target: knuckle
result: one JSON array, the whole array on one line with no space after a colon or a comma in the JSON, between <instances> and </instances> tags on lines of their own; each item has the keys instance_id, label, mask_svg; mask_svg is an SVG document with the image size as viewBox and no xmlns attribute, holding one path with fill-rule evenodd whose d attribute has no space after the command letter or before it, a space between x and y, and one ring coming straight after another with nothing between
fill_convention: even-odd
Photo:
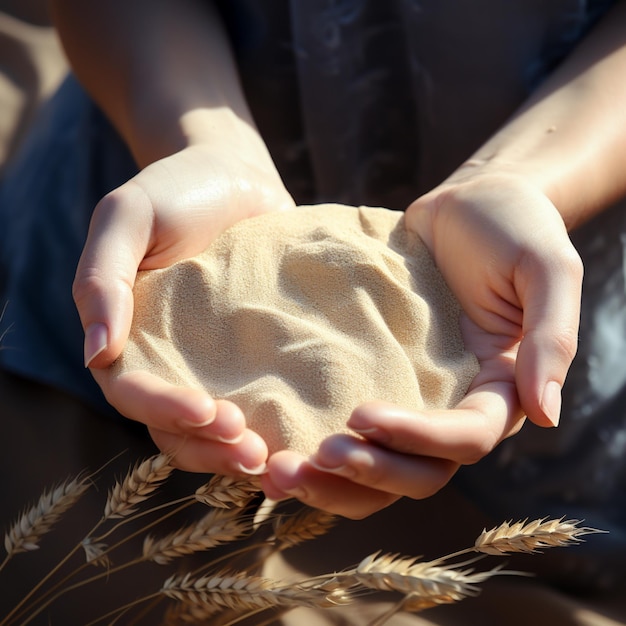
<instances>
[{"instance_id":1,"label":"knuckle","mask_svg":"<svg viewBox=\"0 0 626 626\"><path fill-rule=\"evenodd\" d=\"M564 360L569 363L573 360L576 354L578 346L578 332L574 329L565 329L556 334L552 338L553 349L558 353L563 356Z\"/></svg>"},{"instance_id":2,"label":"knuckle","mask_svg":"<svg viewBox=\"0 0 626 626\"><path fill-rule=\"evenodd\" d=\"M72 297L77 305L81 302L94 295L104 291L105 282L103 278L97 270L93 268L80 268L77 272L72 285Z\"/></svg>"},{"instance_id":3,"label":"knuckle","mask_svg":"<svg viewBox=\"0 0 626 626\"><path fill-rule=\"evenodd\" d=\"M487 423L483 428L477 430L477 435L470 441L468 441L460 456L460 463L464 465L472 465L477 463L493 451L495 447L499 444L502 438L502 434L493 430Z\"/></svg>"}]
</instances>

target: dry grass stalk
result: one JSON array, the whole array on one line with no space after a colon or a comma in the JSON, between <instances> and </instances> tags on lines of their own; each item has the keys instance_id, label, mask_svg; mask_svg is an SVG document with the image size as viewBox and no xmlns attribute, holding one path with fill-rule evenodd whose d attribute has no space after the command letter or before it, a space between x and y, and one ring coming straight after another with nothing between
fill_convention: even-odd
<instances>
[{"instance_id":1,"label":"dry grass stalk","mask_svg":"<svg viewBox=\"0 0 626 626\"><path fill-rule=\"evenodd\" d=\"M169 597L185 603L189 603L208 608L231 609L242 612L286 606L328 607L347 602L346 594L340 591L327 593L320 590L302 587L296 584L284 584L262 577L249 575L245 572L222 571L215 574L195 578L188 575L176 575L169 578L162 587L162 593Z\"/></svg>"},{"instance_id":2,"label":"dry grass stalk","mask_svg":"<svg viewBox=\"0 0 626 626\"><path fill-rule=\"evenodd\" d=\"M169 605L165 611L162 619L161 626L180 626L181 623L200 624L204 623L223 609L213 606L200 606L178 601Z\"/></svg>"},{"instance_id":3,"label":"dry grass stalk","mask_svg":"<svg viewBox=\"0 0 626 626\"><path fill-rule=\"evenodd\" d=\"M209 506L220 508L243 508L249 504L253 498L257 496L261 490L259 479L251 478L238 478L229 476L215 475L210 481L197 489L194 496L197 501Z\"/></svg>"},{"instance_id":4,"label":"dry grass stalk","mask_svg":"<svg viewBox=\"0 0 626 626\"><path fill-rule=\"evenodd\" d=\"M87 478L79 476L71 480L67 480L51 490L44 491L35 505L25 511L5 535L4 544L8 557L18 553L38 549L38 543L43 536L50 531L52 527L80 498L86 492L90 485Z\"/></svg>"},{"instance_id":5,"label":"dry grass stalk","mask_svg":"<svg viewBox=\"0 0 626 626\"><path fill-rule=\"evenodd\" d=\"M259 519L274 518L273 535L253 545L234 546L228 553L211 559L197 572L185 571L169 578L161 589L113 610L95 622L111 617L115 623L143 604L146 617L154 607L145 603L171 598L181 603L164 614L167 623L214 623L212 615L221 623L234 624L255 613L271 609L271 618L296 606L320 608L353 602L358 596L379 591L399 593L402 598L369 626L383 625L398 611L417 612L436 605L455 602L478 593L480 584L497 574L508 573L496 568L485 571L468 570L468 562L458 562L461 555L481 553L474 561L488 555L502 555L514 552L536 553L544 548L579 543L586 534L601 532L581 525L578 520L546 519L503 524L488 531L484 530L471 547L433 561L422 562L415 558L375 552L350 569L287 583L253 575L247 562L244 571L223 571L213 574L221 561L228 557L232 567L233 559L261 546L262 559L273 551L286 549L326 533L336 521L335 516L318 510L306 508L296 515L276 515L274 502L260 505L261 516L253 516L246 508L259 493L258 481L217 476L190 495L136 514L139 505L160 488L173 470L168 455L156 455L134 466L122 483L117 482L108 495L104 515L94 528L111 518L124 518L100 538L89 534L0 622L0 626L17 622L27 624L64 594L113 575L118 571L145 561L166 565L174 559L249 537L262 525ZM22 514L4 538L8 555L0 567L0 571L14 553L36 549L38 540L73 505L89 486L89 478L76 478L44 493L36 505ZM89 563L107 565L106 571L76 582L76 575L86 564L74 570L38 597L34 595L82 545ZM197 502L210 506L211 510L198 521L159 538L146 534L151 528ZM131 520L167 507L169 511L128 535L109 548L100 540ZM144 536L142 554L132 560L110 568L107 554L136 536Z\"/></svg>"},{"instance_id":6,"label":"dry grass stalk","mask_svg":"<svg viewBox=\"0 0 626 626\"><path fill-rule=\"evenodd\" d=\"M134 507L150 497L169 476L175 468L170 464L171 456L164 454L157 454L136 465L127 475L121 483L117 482L109 493L105 507L104 519L118 519L132 514L138 510Z\"/></svg>"},{"instance_id":7,"label":"dry grass stalk","mask_svg":"<svg viewBox=\"0 0 626 626\"><path fill-rule=\"evenodd\" d=\"M283 550L297 545L306 541L311 540L328 532L333 525L338 521L335 515L316 509L305 509L294 516L287 517L280 514L276 519L274 525L274 535L270 537L269 541L276 544L279 550Z\"/></svg>"},{"instance_id":8,"label":"dry grass stalk","mask_svg":"<svg viewBox=\"0 0 626 626\"><path fill-rule=\"evenodd\" d=\"M368 626L381 626L386 623L396 614L400 612L406 612L417 613L429 608L434 607L441 603L436 601L435 599L423 598L416 594L409 594L402 599L367 625Z\"/></svg>"},{"instance_id":9,"label":"dry grass stalk","mask_svg":"<svg viewBox=\"0 0 626 626\"><path fill-rule=\"evenodd\" d=\"M80 543L85 553L86 562L95 565L100 565L108 568L111 564L110 560L106 553L108 546L107 544L100 542L93 542L89 536Z\"/></svg>"},{"instance_id":10,"label":"dry grass stalk","mask_svg":"<svg viewBox=\"0 0 626 626\"><path fill-rule=\"evenodd\" d=\"M474 544L474 549L479 552L497 556L510 553L536 553L545 548L563 546L580 543L584 535L603 532L592 528L579 526L580 520L549 519L543 518L529 522L525 520L514 523L506 522L488 531L484 529Z\"/></svg>"},{"instance_id":11,"label":"dry grass stalk","mask_svg":"<svg viewBox=\"0 0 626 626\"><path fill-rule=\"evenodd\" d=\"M439 604L458 601L466 597L476 595L479 591L478 585L497 573L498 569L484 572L477 572L468 569L462 570L449 565L443 565L442 560L419 562L415 558L399 557L398 555L374 553L363 560L354 571L353 578L366 588L384 591L395 591L403 594L432 600Z\"/></svg>"},{"instance_id":12,"label":"dry grass stalk","mask_svg":"<svg viewBox=\"0 0 626 626\"><path fill-rule=\"evenodd\" d=\"M252 525L250 520L247 516L243 516L239 510L214 509L197 522L170 534L158 540L149 535L145 538L143 546L143 558L161 564L169 563L172 559L198 552L207 550L221 544L235 541L247 535L251 531Z\"/></svg>"}]
</instances>

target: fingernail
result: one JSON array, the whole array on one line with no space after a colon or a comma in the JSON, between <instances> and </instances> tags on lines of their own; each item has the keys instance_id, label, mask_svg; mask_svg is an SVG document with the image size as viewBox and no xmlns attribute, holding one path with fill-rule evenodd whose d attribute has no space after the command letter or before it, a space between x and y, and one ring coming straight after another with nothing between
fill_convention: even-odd
<instances>
[{"instance_id":1,"label":"fingernail","mask_svg":"<svg viewBox=\"0 0 626 626\"><path fill-rule=\"evenodd\" d=\"M561 386L555 381L549 381L544 388L543 394L541 400L541 408L555 428L559 425L561 406L562 401L561 394Z\"/></svg>"},{"instance_id":2,"label":"fingernail","mask_svg":"<svg viewBox=\"0 0 626 626\"><path fill-rule=\"evenodd\" d=\"M184 425L195 429L199 429L208 426L215 421L215 413L205 418L196 420L192 419L188 419L184 421ZM209 437L213 439L216 437Z\"/></svg>"},{"instance_id":3,"label":"fingernail","mask_svg":"<svg viewBox=\"0 0 626 626\"><path fill-rule=\"evenodd\" d=\"M348 423L349 427L356 433L362 436L367 439L371 439L381 444L389 443L390 439L390 434L377 427L371 427L365 428L355 427Z\"/></svg>"},{"instance_id":4,"label":"fingernail","mask_svg":"<svg viewBox=\"0 0 626 626\"><path fill-rule=\"evenodd\" d=\"M85 367L89 367L94 358L106 349L108 344L108 330L105 324L99 323L93 323L85 330L84 353L84 361Z\"/></svg>"},{"instance_id":5,"label":"fingernail","mask_svg":"<svg viewBox=\"0 0 626 626\"><path fill-rule=\"evenodd\" d=\"M241 433L231 438L215 435L211 435L210 438L219 442L227 444L236 444L242 441L245 433Z\"/></svg>"},{"instance_id":6,"label":"fingernail","mask_svg":"<svg viewBox=\"0 0 626 626\"><path fill-rule=\"evenodd\" d=\"M316 469L323 472L330 473L345 477L351 477L357 475L353 468L348 465L344 464L335 467L331 467L325 466L321 464L316 460L312 458L307 459L311 465Z\"/></svg>"},{"instance_id":7,"label":"fingernail","mask_svg":"<svg viewBox=\"0 0 626 626\"><path fill-rule=\"evenodd\" d=\"M266 473L267 469L267 465L264 462L252 468L245 467L242 463L236 463L237 470L242 473L250 475L258 475Z\"/></svg>"}]
</instances>

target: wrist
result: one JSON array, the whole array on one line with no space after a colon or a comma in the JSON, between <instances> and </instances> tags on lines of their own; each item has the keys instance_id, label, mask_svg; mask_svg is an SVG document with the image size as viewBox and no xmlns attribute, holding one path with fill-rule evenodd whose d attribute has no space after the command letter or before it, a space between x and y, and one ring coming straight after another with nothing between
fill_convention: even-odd
<instances>
[{"instance_id":1,"label":"wrist","mask_svg":"<svg viewBox=\"0 0 626 626\"><path fill-rule=\"evenodd\" d=\"M274 165L266 145L250 116L245 118L227 106L201 107L177 110L173 107L169 110L162 107L160 111L153 109L142 115L139 111L136 115L137 121L129 126L133 129L126 138L136 160L141 167L190 147L199 146L209 146L216 150L222 147L230 152L235 151L244 159L256 162L261 166L265 163Z\"/></svg>"},{"instance_id":2,"label":"wrist","mask_svg":"<svg viewBox=\"0 0 626 626\"><path fill-rule=\"evenodd\" d=\"M556 163L545 163L538 159L515 158L519 155L505 156L499 153L493 154L480 151L466 161L444 181L443 186L454 185L473 182L495 186L515 184L531 187L543 194L554 206L561 216L568 230L576 226L580 221L580 215L583 211L583 207L579 201L585 199L572 197L566 186L561 182L568 179L563 167Z\"/></svg>"}]
</instances>

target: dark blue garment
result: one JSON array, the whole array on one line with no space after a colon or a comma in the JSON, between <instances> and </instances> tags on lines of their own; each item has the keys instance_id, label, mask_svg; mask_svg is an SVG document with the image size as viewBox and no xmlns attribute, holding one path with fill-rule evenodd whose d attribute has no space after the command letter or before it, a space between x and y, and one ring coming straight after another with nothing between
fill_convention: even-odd
<instances>
[{"instance_id":1,"label":"dark blue garment","mask_svg":"<svg viewBox=\"0 0 626 626\"><path fill-rule=\"evenodd\" d=\"M86 236L92 210L99 199L107 192L121 184L137 171L127 150L104 117L88 98L73 77L68 77L55 96L44 108L21 151L8 169L0 189L0 298L5 307L0 326L3 336L0 362L8 369L70 392L106 411L113 413L88 370L83 367L83 332L71 295L73 276Z\"/></svg>"},{"instance_id":2,"label":"dark blue garment","mask_svg":"<svg viewBox=\"0 0 626 626\"><path fill-rule=\"evenodd\" d=\"M301 203L329 201L404 209L408 203L440 182L474 152L502 123L568 52L612 2L608 0L508 0L502 3L491 0L276 0L225 0L219 2L233 38L247 95L257 122L291 191Z\"/></svg>"}]
</instances>

